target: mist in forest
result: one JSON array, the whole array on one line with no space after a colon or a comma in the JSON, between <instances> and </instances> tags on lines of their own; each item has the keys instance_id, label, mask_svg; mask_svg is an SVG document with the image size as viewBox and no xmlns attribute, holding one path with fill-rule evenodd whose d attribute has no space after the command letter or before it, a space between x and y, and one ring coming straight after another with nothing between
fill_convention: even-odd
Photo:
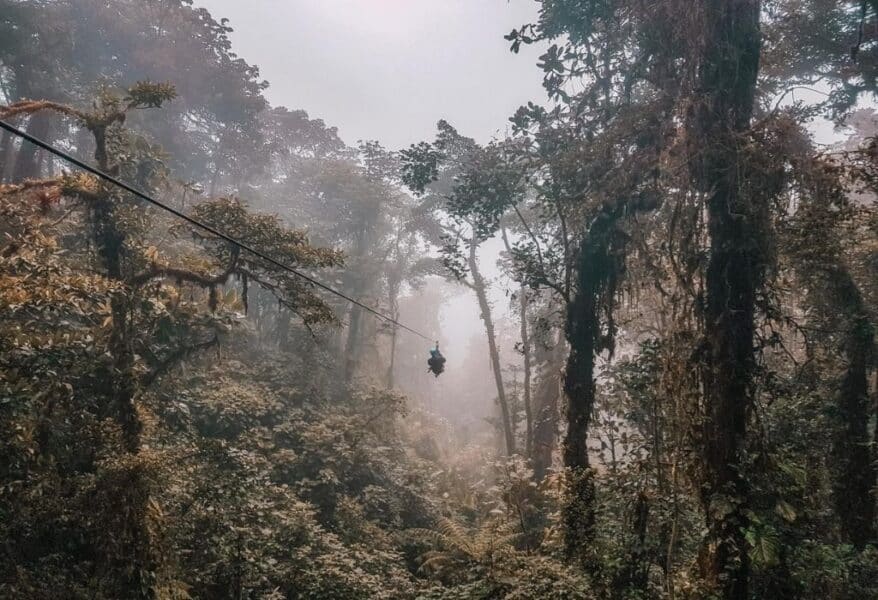
<instances>
[{"instance_id":1,"label":"mist in forest","mask_svg":"<svg viewBox=\"0 0 878 600\"><path fill-rule=\"evenodd\" d=\"M229 18L233 48L258 67L271 84L264 95L274 104L300 107L338 127L340 137L350 143L360 140L377 140L388 148L401 149L432 136L439 118L448 120L482 143L508 131L508 118L520 104L542 96L541 73L535 68L544 43L516 55L496 41L515 27L536 18L537 4L527 0L489 0L481 2L429 0L416 2L355 0L329 3L211 0L199 3L214 14ZM463 292L448 299L442 312L442 333L453 348L465 349L481 326L476 302ZM485 269L495 279L504 275L494 267L500 247L497 242L483 249ZM505 284L494 287L492 298L500 314L506 313ZM448 359L463 364L461 355L451 352Z\"/></svg>"},{"instance_id":2,"label":"mist in forest","mask_svg":"<svg viewBox=\"0 0 878 600\"><path fill-rule=\"evenodd\" d=\"M878 152L878 4L869 1L365 0L0 0L0 597L29 599L383 599L838 600L878 598Z\"/></svg>"}]
</instances>

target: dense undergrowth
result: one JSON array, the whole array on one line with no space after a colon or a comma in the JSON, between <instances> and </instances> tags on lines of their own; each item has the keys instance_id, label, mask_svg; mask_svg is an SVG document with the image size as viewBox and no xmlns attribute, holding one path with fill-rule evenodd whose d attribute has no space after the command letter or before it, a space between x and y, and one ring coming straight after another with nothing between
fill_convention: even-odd
<instances>
[{"instance_id":1,"label":"dense undergrowth","mask_svg":"<svg viewBox=\"0 0 878 600\"><path fill-rule=\"evenodd\" d=\"M638 2L543 0L537 20L507 35L513 49L538 42L549 105L529 103L512 115L509 135L483 145L440 120L435 140L393 152L374 142L345 145L334 128L302 111L269 106L258 70L232 52L229 26L186 0L0 0L0 119L34 134L273 258L267 260L74 169L4 130L0 142L0 597L30 599L371 599L854 600L878 598L878 347L877 117L868 104L877 92L878 9L873 2L777 1ZM483 325L440 381L425 373L426 343L397 322L441 332L443 306L456 292L471 294ZM811 135L816 116L834 120L839 143L823 148ZM825 100L804 103L786 97L817 77L827 89ZM342 291L335 296L275 261ZM389 317L379 318L344 297L355 297Z\"/></svg>"}]
</instances>

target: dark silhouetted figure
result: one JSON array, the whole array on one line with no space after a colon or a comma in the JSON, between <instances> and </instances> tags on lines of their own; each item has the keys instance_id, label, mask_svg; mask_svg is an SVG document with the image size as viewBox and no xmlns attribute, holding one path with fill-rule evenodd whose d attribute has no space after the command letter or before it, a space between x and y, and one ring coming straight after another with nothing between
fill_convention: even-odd
<instances>
[{"instance_id":1,"label":"dark silhouetted figure","mask_svg":"<svg viewBox=\"0 0 878 600\"><path fill-rule=\"evenodd\" d=\"M435 347L436 348L430 350L430 357L427 362L428 363L429 371L433 373L436 378L444 371L445 357L440 353L438 340Z\"/></svg>"}]
</instances>

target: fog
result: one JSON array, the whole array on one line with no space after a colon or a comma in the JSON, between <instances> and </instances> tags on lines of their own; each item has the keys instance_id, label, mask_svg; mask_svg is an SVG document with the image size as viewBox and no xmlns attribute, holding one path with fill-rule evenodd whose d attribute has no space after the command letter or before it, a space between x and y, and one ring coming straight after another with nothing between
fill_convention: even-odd
<instances>
[{"instance_id":1,"label":"fog","mask_svg":"<svg viewBox=\"0 0 878 600\"><path fill-rule=\"evenodd\" d=\"M209 9L215 17L226 17L235 31L231 36L237 53L260 68L262 76L271 83L266 95L274 104L300 108L336 126L345 142L374 139L394 150L433 137L437 120L445 118L465 134L484 142L506 129L507 120L522 103L543 98L540 71L534 67L540 52L537 47L526 47L516 56L502 36L535 18L539 5L531 0L201 0L196 3Z\"/></svg>"},{"instance_id":2,"label":"fog","mask_svg":"<svg viewBox=\"0 0 878 600\"><path fill-rule=\"evenodd\" d=\"M229 18L235 51L258 68L269 84L266 94L273 104L303 109L337 127L342 138L349 143L373 139L394 150L435 137L437 120L446 119L466 135L484 143L507 132L508 119L520 105L545 98L540 71L534 67L544 46L526 46L516 55L502 36L537 17L538 4L530 0L250 0L200 0L215 17ZM478 307L471 292L463 288L442 307L440 335L449 343L446 349L450 373L464 365L470 343L483 347L487 367L487 354ZM490 294L498 315L506 315L509 301L507 292L516 286L494 266L503 245L496 239L478 250L486 275L494 280ZM505 348L507 362L515 358L510 348ZM431 384L447 392L442 381Z\"/></svg>"},{"instance_id":3,"label":"fog","mask_svg":"<svg viewBox=\"0 0 878 600\"><path fill-rule=\"evenodd\" d=\"M0 597L28 600L599 600L846 600L878 598L878 152L878 0L0 0Z\"/></svg>"}]
</instances>

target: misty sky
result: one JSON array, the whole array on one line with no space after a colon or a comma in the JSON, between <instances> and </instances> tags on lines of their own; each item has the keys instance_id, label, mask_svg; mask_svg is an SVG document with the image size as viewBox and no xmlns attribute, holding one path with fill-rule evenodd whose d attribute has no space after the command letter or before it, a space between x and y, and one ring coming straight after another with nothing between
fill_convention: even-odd
<instances>
[{"instance_id":1,"label":"misty sky","mask_svg":"<svg viewBox=\"0 0 878 600\"><path fill-rule=\"evenodd\" d=\"M544 100L540 70L535 66L540 52L537 48L524 48L518 55L511 53L503 35L536 17L538 3L528 0L196 0L217 19L228 18L234 31L231 36L235 53L260 68L262 77L271 82L267 95L272 104L302 109L336 127L349 145L360 139L377 139L392 150L423 140L433 140L437 119L446 118L464 134L484 142L507 127L508 119L523 102ZM466 358L464 350L475 335L485 344L477 303L465 289L442 308L442 335L453 347L448 357L450 369ZM493 279L501 276L494 263L501 245L489 241L481 253L484 273ZM492 291L496 318L507 311L506 282L495 281Z\"/></svg>"},{"instance_id":2,"label":"misty sky","mask_svg":"<svg viewBox=\"0 0 878 600\"><path fill-rule=\"evenodd\" d=\"M260 66L262 76L272 84L267 94L272 104L303 109L337 127L346 143L355 144L358 139L377 139L389 148L397 149L433 136L437 119L446 118L463 133L484 141L506 128L507 119L518 106L529 100L542 101L541 74L535 64L540 51L526 47L519 55L512 54L502 36L515 27L535 19L538 4L531 0L197 0L197 4L208 8L216 19L227 17L235 30L231 37L235 51L248 62Z\"/></svg>"}]
</instances>

